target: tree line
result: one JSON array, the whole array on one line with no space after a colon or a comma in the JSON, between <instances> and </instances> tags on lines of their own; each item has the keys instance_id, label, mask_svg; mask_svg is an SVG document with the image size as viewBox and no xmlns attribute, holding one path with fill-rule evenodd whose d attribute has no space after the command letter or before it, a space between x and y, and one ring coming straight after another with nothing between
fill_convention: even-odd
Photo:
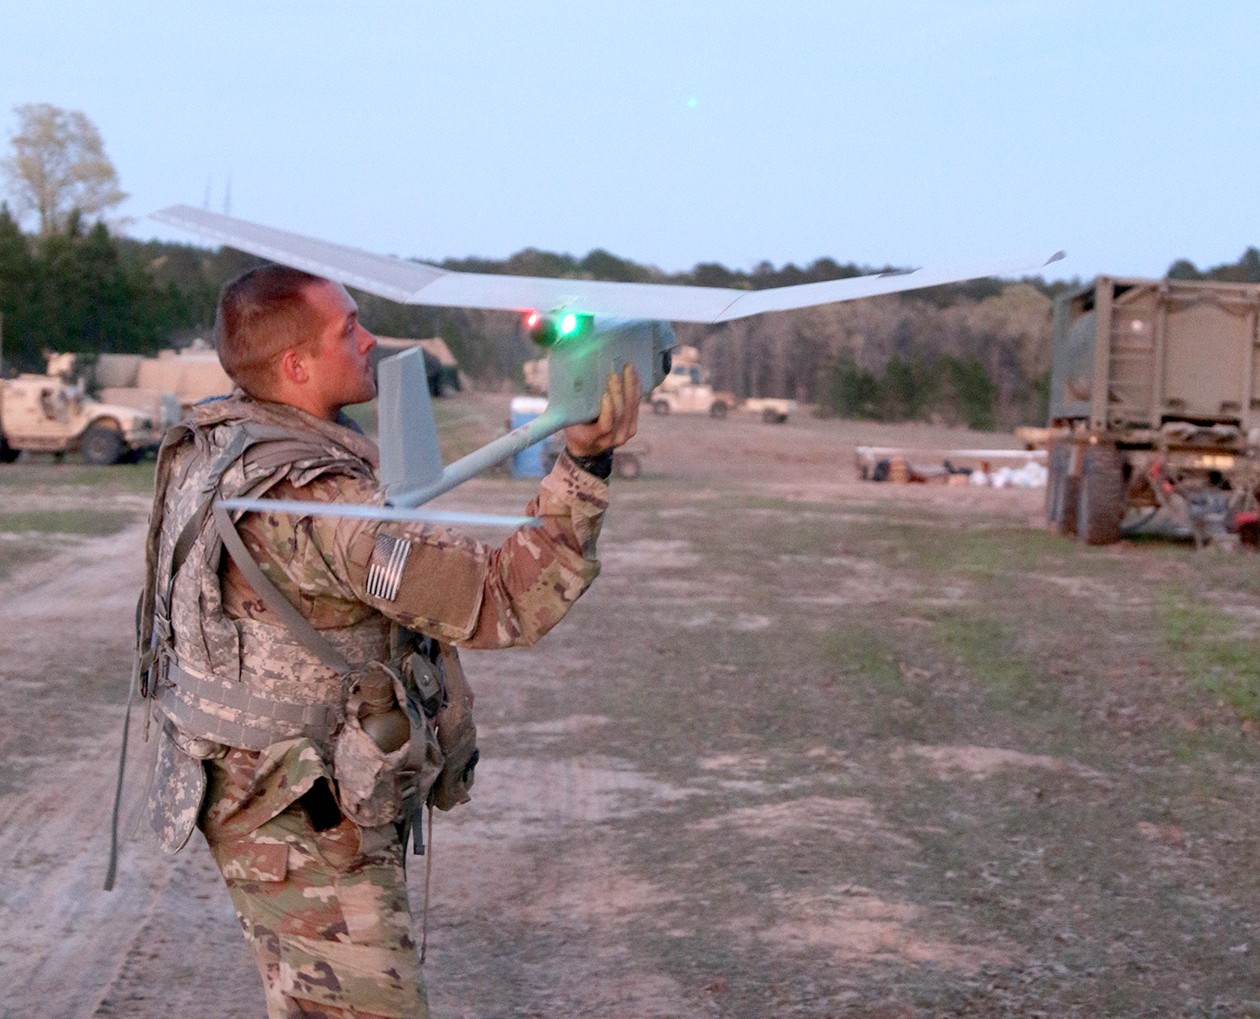
<instances>
[{"instance_id":1,"label":"tree line","mask_svg":"<svg viewBox=\"0 0 1260 1019\"><path fill-rule=\"evenodd\" d=\"M985 280L765 316L712 326L678 324L679 341L698 347L715 386L738 396L788 397L815 406L820 414L887 421L919 420L989 429L1044 420L1053 298L1075 284L1032 278L1018 281ZM4 364L8 370L40 371L45 351L151 353L210 335L219 287L259 259L234 251L120 237L76 214L46 233L24 233L6 206L0 206L0 306ZM522 362L537 355L514 313L404 306L356 292L364 325L381 336L443 337L473 383L491 388L520 384ZM582 258L528 249L505 260L446 259L442 267L490 273L544 275L757 289L860 275L883 269L822 259L806 267L761 265L746 273L708 262L688 272L668 274L597 250ZM1179 278L1260 282L1260 253L1250 247L1237 262L1201 271L1183 260L1169 270Z\"/></svg>"},{"instance_id":2,"label":"tree line","mask_svg":"<svg viewBox=\"0 0 1260 1019\"><path fill-rule=\"evenodd\" d=\"M884 420L929 420L983 429L1044 421L1053 299L1076 284L1033 277L1018 281L984 280L747 319L715 326L678 325L679 341L697 346L717 388L745 397L784 397L815 405L821 414ZM0 203L0 322L5 370L38 371L47 351L151 353L210 333L220 285L260 260L228 249L210 250L191 245L134 241L111 229L105 215L125 197L95 129L83 115L42 104L17 107L20 123L11 156L0 161L12 206ZM758 289L846 278L895 268L821 258L804 267L763 262L746 272L711 262L672 275L598 249L581 258L529 248L504 259L444 259L444 268L476 272ZM402 305L357 293L363 323L381 336L445 338L467 376L484 387L520 384L522 362L536 355L516 314ZM1201 270L1185 259L1172 263L1170 277L1260 282L1260 251L1251 246L1237 262Z\"/></svg>"}]
</instances>

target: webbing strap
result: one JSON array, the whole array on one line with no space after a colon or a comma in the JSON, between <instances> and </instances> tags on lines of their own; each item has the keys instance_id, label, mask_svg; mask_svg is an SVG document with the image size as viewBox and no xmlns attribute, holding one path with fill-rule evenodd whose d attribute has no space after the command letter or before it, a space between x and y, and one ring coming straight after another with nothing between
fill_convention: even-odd
<instances>
[{"instance_id":1,"label":"webbing strap","mask_svg":"<svg viewBox=\"0 0 1260 1019\"><path fill-rule=\"evenodd\" d=\"M339 705L324 703L304 704L279 700L259 693L243 683L227 683L195 676L170 661L167 668L169 683L159 693L159 704L164 714L183 730L200 734L227 745L259 751L283 739L305 736L317 741L326 740L340 722ZM224 707L232 709L234 717L230 720L223 717L221 711Z\"/></svg>"},{"instance_id":2,"label":"webbing strap","mask_svg":"<svg viewBox=\"0 0 1260 1019\"><path fill-rule=\"evenodd\" d=\"M227 510L215 504L213 512L216 528L233 561L254 590L269 608L312 653L340 676L350 672L350 664L335 646L329 641L294 607L265 575L262 569L246 548Z\"/></svg>"},{"instance_id":3,"label":"webbing strap","mask_svg":"<svg viewBox=\"0 0 1260 1019\"><path fill-rule=\"evenodd\" d=\"M209 469L202 493L203 498L192 515L181 529L175 540L171 562L158 613L160 618L169 619L169 596L173 580L186 560L200 534L221 480L230 466L250 449L271 443L280 447L267 457L259 457L270 471L292 461L292 434L284 429L247 422L237 429L230 442L221 450ZM186 425L180 425L178 437L170 432L162 445L176 444L192 432ZM272 440L291 440L276 443Z\"/></svg>"},{"instance_id":4,"label":"webbing strap","mask_svg":"<svg viewBox=\"0 0 1260 1019\"><path fill-rule=\"evenodd\" d=\"M428 804L428 841L429 851L427 855L424 886L422 921L422 939L420 951L420 961L423 966L427 952L427 941L430 888L433 860L432 844L433 818L433 805L431 800ZM416 823L421 823L418 817Z\"/></svg>"},{"instance_id":5,"label":"webbing strap","mask_svg":"<svg viewBox=\"0 0 1260 1019\"><path fill-rule=\"evenodd\" d=\"M111 892L115 883L119 853L119 824L124 782L131 712L139 680L140 666L140 659L137 654L134 661L129 693L126 706L115 793L111 816L110 839L110 849L107 870L102 889Z\"/></svg>"}]
</instances>

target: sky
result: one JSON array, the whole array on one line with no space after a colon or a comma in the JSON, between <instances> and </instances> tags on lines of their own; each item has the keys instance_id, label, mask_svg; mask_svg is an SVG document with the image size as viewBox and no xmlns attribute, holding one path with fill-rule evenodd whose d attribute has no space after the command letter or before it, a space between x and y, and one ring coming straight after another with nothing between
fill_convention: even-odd
<instances>
[{"instance_id":1,"label":"sky","mask_svg":"<svg viewBox=\"0 0 1260 1019\"><path fill-rule=\"evenodd\" d=\"M7 150L19 104L41 102L84 112L97 125L129 199L120 209L131 237L196 241L145 217L179 202L381 253L432 260L473 256L502 259L528 246L580 256L596 248L673 273L708 261L746 270L763 261L806 265L821 257L872 266L1000 265L1068 252L1045 276L1086 279L1100 273L1159 277L1179 257L1204 268L1233 261L1260 240L1260 12L1250 0L772 0L362 0L0 1L0 147Z\"/></svg>"}]
</instances>

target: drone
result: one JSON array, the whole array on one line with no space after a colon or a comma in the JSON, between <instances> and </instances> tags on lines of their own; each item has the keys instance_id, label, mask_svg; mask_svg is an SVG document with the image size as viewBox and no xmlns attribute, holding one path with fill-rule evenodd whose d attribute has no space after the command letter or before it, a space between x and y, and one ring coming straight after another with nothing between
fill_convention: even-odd
<instances>
[{"instance_id":1,"label":"drone","mask_svg":"<svg viewBox=\"0 0 1260 1019\"><path fill-rule=\"evenodd\" d=\"M485 470L566 427L595 419L608 376L634 364L645 396L665 378L676 339L670 322L716 324L746 317L899 292L986 277L1035 272L1066 256L1060 251L1043 260L1022 260L1006 265L886 271L859 277L759 290L468 273L363 251L180 204L152 214L154 219L226 246L338 282L346 286L404 304L520 312L525 329L548 353L549 393L546 409L535 418L447 466L442 461L421 351L415 348L383 359L378 367L379 479L386 498L383 506L358 506L285 500L222 500L227 510L259 510L378 519L521 525L536 520L452 513L420 507Z\"/></svg>"}]
</instances>

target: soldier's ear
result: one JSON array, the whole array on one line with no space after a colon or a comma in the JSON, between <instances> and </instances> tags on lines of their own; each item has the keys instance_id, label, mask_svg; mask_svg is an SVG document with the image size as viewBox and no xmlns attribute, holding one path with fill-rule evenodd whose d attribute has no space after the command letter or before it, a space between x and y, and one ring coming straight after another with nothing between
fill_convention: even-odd
<instances>
[{"instance_id":1,"label":"soldier's ear","mask_svg":"<svg viewBox=\"0 0 1260 1019\"><path fill-rule=\"evenodd\" d=\"M301 385L309 380L308 355L303 351L296 348L289 348L282 354L279 362L278 369L283 379L290 383Z\"/></svg>"}]
</instances>

